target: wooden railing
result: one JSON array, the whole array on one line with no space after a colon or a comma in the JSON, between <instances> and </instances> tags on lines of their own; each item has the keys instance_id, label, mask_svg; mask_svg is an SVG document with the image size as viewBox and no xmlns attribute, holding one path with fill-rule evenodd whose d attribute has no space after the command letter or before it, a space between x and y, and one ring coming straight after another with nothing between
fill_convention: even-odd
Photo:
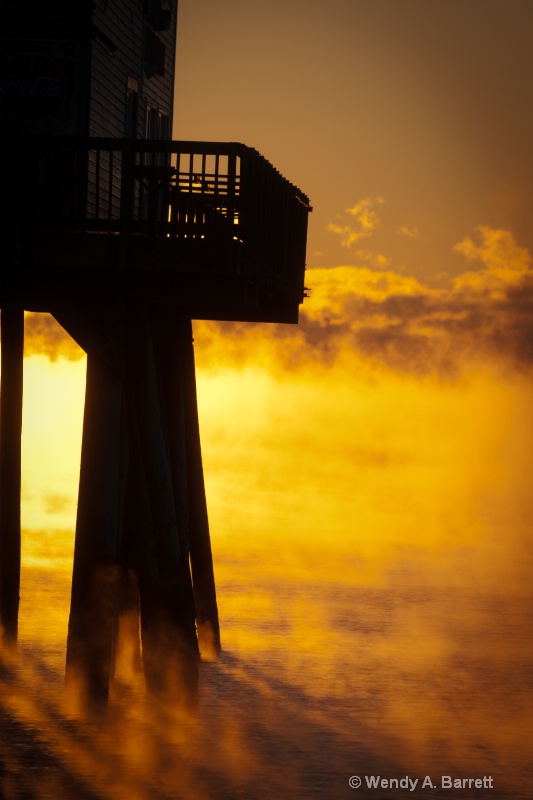
<instances>
[{"instance_id":1,"label":"wooden railing","mask_svg":"<svg viewBox=\"0 0 533 800\"><path fill-rule=\"evenodd\" d=\"M302 192L279 174L271 164L255 150L238 143L220 143L118 139L78 139L56 138L32 143L33 180L27 196L27 219L31 226L131 237L155 237L197 248L225 247L232 249L242 274L282 291L303 293L303 281L309 200Z\"/></svg>"}]
</instances>

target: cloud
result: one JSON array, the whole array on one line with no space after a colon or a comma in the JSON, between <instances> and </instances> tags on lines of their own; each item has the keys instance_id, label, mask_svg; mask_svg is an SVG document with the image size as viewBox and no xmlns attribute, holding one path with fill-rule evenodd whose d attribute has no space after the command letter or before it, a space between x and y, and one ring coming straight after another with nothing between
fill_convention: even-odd
<instances>
[{"instance_id":1,"label":"cloud","mask_svg":"<svg viewBox=\"0 0 533 800\"><path fill-rule=\"evenodd\" d=\"M384 254L376 253L370 250L361 249L356 252L357 257L362 261L366 261L374 268L378 270L384 270L391 266L392 262L392 259Z\"/></svg>"},{"instance_id":2,"label":"cloud","mask_svg":"<svg viewBox=\"0 0 533 800\"><path fill-rule=\"evenodd\" d=\"M306 282L311 288L311 296L302 307L299 326L255 325L232 323L195 323L195 337L199 344L201 364L213 368L230 363L242 367L248 363L269 364L280 371L312 364L325 369L341 362L348 368L366 369L385 368L402 374L433 375L443 378L457 377L466 364L484 366L490 363L506 369L529 371L533 366L533 274L529 252L516 244L511 232L479 228L479 243L467 237L454 248L469 260L480 259L482 268L459 276L450 289L436 289L425 286L413 277L400 275L390 270L377 272L368 267L315 268L307 271Z\"/></svg>"},{"instance_id":3,"label":"cloud","mask_svg":"<svg viewBox=\"0 0 533 800\"><path fill-rule=\"evenodd\" d=\"M340 217L340 223L330 223L327 229L341 237L341 246L349 249L358 242L369 237L380 222L375 206L384 203L382 196L365 198L355 205L345 210L345 215Z\"/></svg>"},{"instance_id":4,"label":"cloud","mask_svg":"<svg viewBox=\"0 0 533 800\"><path fill-rule=\"evenodd\" d=\"M481 226L477 228L481 242L477 245L470 237L466 237L460 242L455 245L454 250L465 256L468 261L480 260L484 266L483 271L467 272L457 278L455 284L457 290L471 290L485 292L490 291L492 296L496 298L504 297L505 290L512 286L520 286L531 274L532 259L527 249L518 246L510 232L502 229L493 229L487 226Z\"/></svg>"},{"instance_id":5,"label":"cloud","mask_svg":"<svg viewBox=\"0 0 533 800\"><path fill-rule=\"evenodd\" d=\"M420 232L417 227L411 228L407 226L403 225L398 228L397 231L399 235L409 238L419 238Z\"/></svg>"}]
</instances>

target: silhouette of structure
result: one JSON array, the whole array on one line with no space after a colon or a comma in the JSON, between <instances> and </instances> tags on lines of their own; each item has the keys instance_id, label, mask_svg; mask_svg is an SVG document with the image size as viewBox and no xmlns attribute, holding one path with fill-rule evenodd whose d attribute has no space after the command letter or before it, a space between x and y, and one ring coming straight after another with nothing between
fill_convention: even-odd
<instances>
[{"instance_id":1,"label":"silhouette of structure","mask_svg":"<svg viewBox=\"0 0 533 800\"><path fill-rule=\"evenodd\" d=\"M156 691L176 689L195 699L199 649L221 647L199 438L191 318L296 323L303 296L308 199L253 149L239 144L171 141L177 0L5 0L0 11L0 114L4 140L1 157L4 193L10 200L2 231L3 262L0 281L2 364L0 475L0 612L5 640L16 641L20 574L20 452L24 310L50 312L87 353L87 379L66 670L67 683L81 683L85 696L105 702L112 672L118 615L128 609L139 614L144 668L148 687Z\"/></svg>"}]
</instances>

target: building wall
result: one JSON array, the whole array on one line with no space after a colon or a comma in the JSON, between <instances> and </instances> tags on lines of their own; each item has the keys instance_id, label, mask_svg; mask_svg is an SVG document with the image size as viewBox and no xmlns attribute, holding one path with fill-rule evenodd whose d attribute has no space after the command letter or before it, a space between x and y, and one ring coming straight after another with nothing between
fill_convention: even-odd
<instances>
[{"instance_id":1,"label":"building wall","mask_svg":"<svg viewBox=\"0 0 533 800\"><path fill-rule=\"evenodd\" d=\"M102 137L147 136L147 118L150 137L171 138L177 10L177 0L28 0L0 0L0 121L3 129L37 134L72 135L88 135ZM131 126L131 111L137 107L135 126Z\"/></svg>"},{"instance_id":2,"label":"building wall","mask_svg":"<svg viewBox=\"0 0 533 800\"><path fill-rule=\"evenodd\" d=\"M147 117L151 118L150 135L163 138L171 138L177 10L177 0L153 2L150 7L167 11L170 19L168 30L155 30L145 12L151 5L144 0L97 0L93 18L92 56L91 61L89 135L119 137L131 135L143 139L147 134ZM168 126L153 126L156 116L169 119ZM135 126L131 127L131 111L136 106L137 110Z\"/></svg>"},{"instance_id":3,"label":"building wall","mask_svg":"<svg viewBox=\"0 0 533 800\"><path fill-rule=\"evenodd\" d=\"M16 136L20 133L35 135L86 135L88 115L88 78L90 74L90 53L92 4L86 0L0 0L0 127L5 134Z\"/></svg>"}]
</instances>

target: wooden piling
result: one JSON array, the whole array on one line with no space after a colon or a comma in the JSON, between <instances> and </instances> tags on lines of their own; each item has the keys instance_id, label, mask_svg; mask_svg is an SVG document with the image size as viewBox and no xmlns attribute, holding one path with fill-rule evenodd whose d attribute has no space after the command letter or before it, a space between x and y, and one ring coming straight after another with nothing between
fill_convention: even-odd
<instances>
[{"instance_id":1,"label":"wooden piling","mask_svg":"<svg viewBox=\"0 0 533 800\"><path fill-rule=\"evenodd\" d=\"M185 541L183 510L177 515L173 476L170 462L169 445L160 387L157 380L156 354L157 344L153 338L148 314L141 309L131 311L128 328L126 369L128 374L127 391L129 413L135 415L129 436L137 442L141 457L133 468L139 473L137 482L145 485L144 493L148 495L151 524L140 536L139 579L143 662L147 687L153 694L178 696L179 704L187 706L194 705L197 697L198 671L198 647L188 565L187 551L180 544Z\"/></svg>"},{"instance_id":2,"label":"wooden piling","mask_svg":"<svg viewBox=\"0 0 533 800\"><path fill-rule=\"evenodd\" d=\"M192 589L200 651L205 658L216 658L220 652L220 633L203 472L198 417L194 359L191 320L172 311L158 309L153 324L156 347L158 384L163 407L173 480L176 509L181 509L181 515L187 524L180 526L180 545L186 550L187 558L181 560L184 581L190 581L192 572Z\"/></svg>"},{"instance_id":3,"label":"wooden piling","mask_svg":"<svg viewBox=\"0 0 533 800\"><path fill-rule=\"evenodd\" d=\"M108 697L118 619L118 589L121 577L118 556L122 517L124 448L123 377L110 368L97 356L89 352L87 359L87 376L76 531L66 665L66 681L68 694L82 711L105 706Z\"/></svg>"},{"instance_id":4,"label":"wooden piling","mask_svg":"<svg viewBox=\"0 0 533 800\"><path fill-rule=\"evenodd\" d=\"M0 408L0 619L3 630L3 639L6 644L15 644L17 639L20 583L21 527L20 502L21 498L21 448L23 381L24 311L22 307L6 305L1 309L1 385Z\"/></svg>"},{"instance_id":5,"label":"wooden piling","mask_svg":"<svg viewBox=\"0 0 533 800\"><path fill-rule=\"evenodd\" d=\"M189 319L182 322L182 360L184 395L184 412L186 443L188 511L189 525L190 556L200 649L204 651L207 657L216 657L221 651L220 631L206 498L202 459L198 413L192 323Z\"/></svg>"},{"instance_id":6,"label":"wooden piling","mask_svg":"<svg viewBox=\"0 0 533 800\"><path fill-rule=\"evenodd\" d=\"M181 322L179 316L167 310L158 309L152 313L151 325L157 385L162 423L164 430L170 468L180 550L178 569L186 594L186 604L194 620L196 613L190 565L189 528L187 481L186 435L184 412L184 399Z\"/></svg>"}]
</instances>

